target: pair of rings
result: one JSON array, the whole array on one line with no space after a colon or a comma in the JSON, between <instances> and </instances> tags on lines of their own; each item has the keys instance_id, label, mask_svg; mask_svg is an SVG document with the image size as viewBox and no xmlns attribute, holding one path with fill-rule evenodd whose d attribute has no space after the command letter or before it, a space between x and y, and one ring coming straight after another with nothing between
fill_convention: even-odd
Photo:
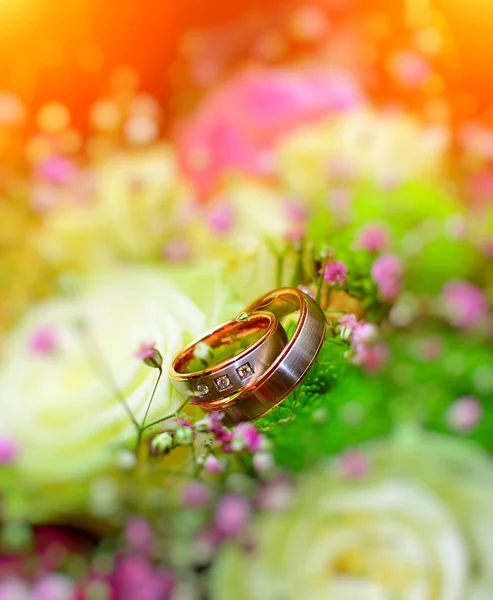
<instances>
[{"instance_id":1,"label":"pair of rings","mask_svg":"<svg viewBox=\"0 0 493 600\"><path fill-rule=\"evenodd\" d=\"M317 357L325 337L327 325L323 311L311 297L296 288L280 288L269 293L249 305L239 318L218 326L191 343L176 356L169 369L171 382L179 394L207 412L224 411L224 424L231 425L260 418L278 406L299 384ZM225 356L207 365L201 364L198 350L205 345L213 354ZM297 316L289 336L283 323Z\"/></svg>"}]
</instances>

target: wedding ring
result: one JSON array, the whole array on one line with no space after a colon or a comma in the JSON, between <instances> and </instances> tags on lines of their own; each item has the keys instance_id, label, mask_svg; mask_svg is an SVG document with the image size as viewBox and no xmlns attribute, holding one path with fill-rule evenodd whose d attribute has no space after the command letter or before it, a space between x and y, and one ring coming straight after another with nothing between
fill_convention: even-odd
<instances>
[{"instance_id":1,"label":"wedding ring","mask_svg":"<svg viewBox=\"0 0 493 600\"><path fill-rule=\"evenodd\" d=\"M218 326L191 343L176 356L169 369L169 376L172 384L183 399L190 399L195 403L213 403L238 394L247 385L261 377L277 358L287 343L287 336L277 317L271 312L264 312L259 310L251 314L244 320L233 320ZM218 350L226 350L228 356L220 362L205 366L197 358L199 344L205 344L211 348L213 353ZM248 342L250 337L255 339L244 349L240 346Z\"/></svg>"},{"instance_id":2,"label":"wedding ring","mask_svg":"<svg viewBox=\"0 0 493 600\"><path fill-rule=\"evenodd\" d=\"M247 382L238 394L225 400L208 402L200 402L200 406L207 411L223 410L225 416L223 422L228 425L233 425L243 421L249 421L257 419L274 409L297 387L315 360L322 346L325 336L327 325L323 311L311 297L296 288L283 288L273 291L260 298L245 309L246 313L254 315L260 310L267 310L274 314L281 321L292 315L299 313L294 332L267 369L258 377Z\"/></svg>"}]
</instances>

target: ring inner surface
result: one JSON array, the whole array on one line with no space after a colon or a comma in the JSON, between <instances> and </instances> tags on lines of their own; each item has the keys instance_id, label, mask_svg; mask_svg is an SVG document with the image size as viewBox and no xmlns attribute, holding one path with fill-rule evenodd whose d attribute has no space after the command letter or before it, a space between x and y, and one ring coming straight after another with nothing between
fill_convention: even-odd
<instances>
[{"instance_id":1,"label":"ring inner surface","mask_svg":"<svg viewBox=\"0 0 493 600\"><path fill-rule=\"evenodd\" d=\"M220 330L200 340L201 342L210 346L212 350L210 358L206 360L201 359L194 356L195 345L182 354L179 361L173 366L178 373L187 374L198 372L213 367L242 353L260 339L265 333L271 322L267 317L252 315L248 322L233 322L224 327Z\"/></svg>"}]
</instances>

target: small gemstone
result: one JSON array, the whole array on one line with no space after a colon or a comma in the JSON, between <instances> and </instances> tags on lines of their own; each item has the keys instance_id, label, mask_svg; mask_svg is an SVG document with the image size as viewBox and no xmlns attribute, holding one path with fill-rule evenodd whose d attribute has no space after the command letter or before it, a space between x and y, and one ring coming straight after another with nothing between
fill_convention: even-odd
<instances>
[{"instance_id":1,"label":"small gemstone","mask_svg":"<svg viewBox=\"0 0 493 600\"><path fill-rule=\"evenodd\" d=\"M221 391L225 390L231 387L232 387L232 383L227 375L219 377L218 378L214 380L214 382L218 390Z\"/></svg>"},{"instance_id":2,"label":"small gemstone","mask_svg":"<svg viewBox=\"0 0 493 600\"><path fill-rule=\"evenodd\" d=\"M236 369L237 373L241 380L244 380L250 377L254 374L254 371L251 365L247 362Z\"/></svg>"},{"instance_id":3,"label":"small gemstone","mask_svg":"<svg viewBox=\"0 0 493 600\"><path fill-rule=\"evenodd\" d=\"M198 384L196 388L196 393L201 396L209 393L209 387L205 384Z\"/></svg>"}]
</instances>

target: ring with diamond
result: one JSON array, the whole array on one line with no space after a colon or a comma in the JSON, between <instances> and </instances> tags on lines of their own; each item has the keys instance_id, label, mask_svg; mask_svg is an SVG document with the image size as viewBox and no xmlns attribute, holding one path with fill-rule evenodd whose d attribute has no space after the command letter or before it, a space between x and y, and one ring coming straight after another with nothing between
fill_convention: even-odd
<instances>
[{"instance_id":1,"label":"ring with diamond","mask_svg":"<svg viewBox=\"0 0 493 600\"><path fill-rule=\"evenodd\" d=\"M294 330L289 339L267 369L257 377L246 382L239 394L228 399L217 401L206 400L200 403L201 408L209 412L220 410L224 411L224 424L233 425L243 421L252 421L268 413L281 403L299 384L315 360L322 346L326 334L327 324L323 311L311 297L296 288L283 288L273 291L260 298L244 310L249 315L260 314L255 311L263 310L271 312L282 322L298 313Z\"/></svg>"},{"instance_id":2,"label":"ring with diamond","mask_svg":"<svg viewBox=\"0 0 493 600\"><path fill-rule=\"evenodd\" d=\"M233 320L216 327L191 343L176 356L169 369L169 376L172 384L178 393L185 399L191 399L194 403L213 402L238 394L246 384L256 380L269 368L287 343L287 336L277 317L271 312L258 311L241 319ZM200 357L202 346L209 349L213 355L220 353L226 357L204 365L205 360Z\"/></svg>"}]
</instances>

